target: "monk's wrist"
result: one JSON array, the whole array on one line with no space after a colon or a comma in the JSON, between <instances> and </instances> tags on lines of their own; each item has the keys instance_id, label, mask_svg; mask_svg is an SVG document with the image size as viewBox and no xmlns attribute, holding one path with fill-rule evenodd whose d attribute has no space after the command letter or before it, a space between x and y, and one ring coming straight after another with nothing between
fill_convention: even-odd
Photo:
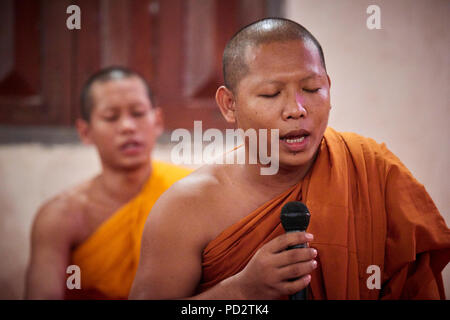
<instances>
[{"instance_id":1,"label":"monk's wrist","mask_svg":"<svg viewBox=\"0 0 450 320\"><path fill-rule=\"evenodd\" d=\"M247 300L251 298L247 295L247 290L245 290L245 285L242 278L240 273L238 273L222 281L221 284L222 285L224 290L229 293L231 299L242 300Z\"/></svg>"}]
</instances>

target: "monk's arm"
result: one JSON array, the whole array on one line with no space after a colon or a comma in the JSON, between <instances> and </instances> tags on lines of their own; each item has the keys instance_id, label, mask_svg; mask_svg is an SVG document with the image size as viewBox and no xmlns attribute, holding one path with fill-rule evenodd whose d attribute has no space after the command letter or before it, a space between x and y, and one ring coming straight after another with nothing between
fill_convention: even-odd
<instances>
[{"instance_id":1,"label":"monk's arm","mask_svg":"<svg viewBox=\"0 0 450 320\"><path fill-rule=\"evenodd\" d=\"M441 273L442 269L447 265L450 259L450 231L435 205L422 184L417 181L403 164L388 150L384 149L387 160L386 197L387 225L388 229L386 245L384 276L384 283L381 296L382 299L441 299L445 298Z\"/></svg>"},{"instance_id":2,"label":"monk's arm","mask_svg":"<svg viewBox=\"0 0 450 320\"><path fill-rule=\"evenodd\" d=\"M196 262L196 248L194 248L195 238L195 230L188 230L194 226L181 223L176 219L183 219L185 222L184 216L176 214L177 209L170 205L170 200L164 200L165 194L163 194L153 207L148 217L144 230L141 245L141 252L138 269L130 292L129 298L134 299L158 299L182 297L186 296L200 276L199 266ZM176 196L174 201L177 201Z\"/></svg>"},{"instance_id":3,"label":"monk's arm","mask_svg":"<svg viewBox=\"0 0 450 320\"><path fill-rule=\"evenodd\" d=\"M152 209L150 213L143 232L140 261L130 294L129 299L172 299L192 297L201 277L201 260L202 244L205 238L200 216L196 218L192 210L196 202L179 196L175 191L170 196L170 191L163 194ZM233 296L233 286L224 285L211 292L207 299L214 299L214 293L221 297L226 291Z\"/></svg>"},{"instance_id":4,"label":"monk's arm","mask_svg":"<svg viewBox=\"0 0 450 320\"><path fill-rule=\"evenodd\" d=\"M70 222L63 219L58 207L52 204L49 204L42 207L37 214L33 224L31 238L31 254L26 276L26 282L25 299L63 299L64 297L66 268L68 264L70 248L70 239L71 231L69 226Z\"/></svg>"},{"instance_id":5,"label":"monk's arm","mask_svg":"<svg viewBox=\"0 0 450 320\"><path fill-rule=\"evenodd\" d=\"M303 233L291 233L280 236L260 248L244 269L240 272L222 281L208 290L197 295L195 291L201 280L202 270L202 252L208 241L207 237L208 219L213 219L214 215L206 218L203 211L203 204L197 202L196 198L184 198L169 190L158 201L150 213L143 234L140 261L129 298L135 299L272 299L297 292L304 288L309 282L308 274L316 267L312 260L315 256L314 250L309 248L284 251L287 247L308 241ZM288 281L294 278L299 278L294 281Z\"/></svg>"}]
</instances>

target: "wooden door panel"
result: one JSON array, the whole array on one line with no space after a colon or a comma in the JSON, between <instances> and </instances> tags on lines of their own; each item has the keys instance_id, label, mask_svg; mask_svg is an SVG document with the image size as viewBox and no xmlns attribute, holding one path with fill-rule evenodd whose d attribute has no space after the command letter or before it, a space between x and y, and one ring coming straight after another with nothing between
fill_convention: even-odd
<instances>
[{"instance_id":1,"label":"wooden door panel","mask_svg":"<svg viewBox=\"0 0 450 320\"><path fill-rule=\"evenodd\" d=\"M158 105L165 111L166 129L192 128L194 120L202 120L204 127L227 128L214 101L215 91L222 82L221 58L226 41L241 27L265 15L267 1L255 0L110 0L5 0L0 3L0 40L2 49L0 55L0 124L19 125L73 125L79 114L79 98L82 86L89 76L102 67L114 65L124 65L136 70L146 78L155 93ZM66 28L67 7L74 4L81 8L81 30L70 30Z\"/></svg>"},{"instance_id":2,"label":"wooden door panel","mask_svg":"<svg viewBox=\"0 0 450 320\"><path fill-rule=\"evenodd\" d=\"M211 0L165 0L161 2L158 30L159 50L155 63L157 67L157 93L161 105L170 116L166 117L166 125L170 130L181 127L192 129L194 120L202 120L204 128L224 128L231 127L223 120L214 98L217 87L222 84L222 53L227 41L238 29L255 20L264 17L266 10L265 1Z\"/></svg>"},{"instance_id":3,"label":"wooden door panel","mask_svg":"<svg viewBox=\"0 0 450 320\"><path fill-rule=\"evenodd\" d=\"M9 37L2 37L1 42L5 45L8 59L0 59L1 70L0 89L0 122L13 125L22 124L34 125L55 124L70 124L70 103L71 99L70 80L67 75L70 75L71 45L71 40L65 27L65 11L71 1L48 1L44 2L31 0L15 1L7 0L1 4L1 15L9 23L2 32L8 33ZM56 24L64 27L55 28Z\"/></svg>"}]
</instances>

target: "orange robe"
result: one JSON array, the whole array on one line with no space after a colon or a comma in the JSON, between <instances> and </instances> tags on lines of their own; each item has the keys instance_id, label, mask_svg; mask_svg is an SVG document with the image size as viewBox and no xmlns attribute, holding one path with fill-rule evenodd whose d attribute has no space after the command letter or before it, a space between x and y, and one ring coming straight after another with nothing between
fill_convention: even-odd
<instances>
[{"instance_id":1,"label":"orange robe","mask_svg":"<svg viewBox=\"0 0 450 320\"><path fill-rule=\"evenodd\" d=\"M165 191L175 182L189 174L190 170L161 162L152 161L152 174L138 195L122 207L107 220L83 243L72 252L71 263L80 267L81 275L81 289L66 289L66 299L126 299L130 290L138 264L140 253L141 237L148 214L158 198Z\"/></svg>"},{"instance_id":2,"label":"orange robe","mask_svg":"<svg viewBox=\"0 0 450 320\"><path fill-rule=\"evenodd\" d=\"M308 230L316 238L309 244L318 250L318 267L313 272L309 290L311 299L445 299L441 271L450 261L450 231L425 189L399 160L384 145L352 133L339 133L328 127L325 133L315 163L304 179L225 230L204 249L202 257L202 280L196 292L202 292L243 269L254 254L261 246L284 232L280 222L280 211L286 202L299 200L304 202L312 213ZM373 272L367 273L367 268L372 265L380 266L381 290L368 288L367 281Z\"/></svg>"}]
</instances>

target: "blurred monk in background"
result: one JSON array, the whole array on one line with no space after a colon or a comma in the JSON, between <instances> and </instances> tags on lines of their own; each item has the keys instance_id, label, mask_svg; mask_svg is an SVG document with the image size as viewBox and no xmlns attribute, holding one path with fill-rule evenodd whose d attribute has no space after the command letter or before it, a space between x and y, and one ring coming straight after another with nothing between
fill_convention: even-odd
<instances>
[{"instance_id":1,"label":"blurred monk in background","mask_svg":"<svg viewBox=\"0 0 450 320\"><path fill-rule=\"evenodd\" d=\"M56 196L41 207L34 220L31 239L31 253L26 282L26 299L123 299L127 298L138 263L142 231L148 214L159 196L177 180L187 175L189 170L156 161L151 161L151 153L157 139L163 130L163 124L161 110L153 106L152 94L146 81L136 72L120 67L110 67L92 75L83 88L81 100L81 119L77 120L76 126L83 143L95 145L100 158L102 170L100 174L85 182ZM82 288L69 290L66 282L70 274L66 273L69 264L79 266Z\"/></svg>"},{"instance_id":2,"label":"blurred monk in background","mask_svg":"<svg viewBox=\"0 0 450 320\"><path fill-rule=\"evenodd\" d=\"M216 101L226 121L245 131L251 129L279 130L279 172L273 175L260 175L260 169L268 164L248 164L206 165L178 182L159 199L148 218L143 235L141 259L129 297L138 299L283 299L307 287L310 299L444 299L441 271L450 261L450 231L425 189L385 145L353 133L341 133L327 127L330 109L330 83L321 46L311 33L295 22L284 19L264 19L242 29L228 42L223 55L224 85L216 91ZM312 213L307 232L285 233L280 222L281 208L289 201L303 201ZM244 145L233 152L249 154L249 144L247 139ZM308 243L310 247L285 250L300 243Z\"/></svg>"}]
</instances>

